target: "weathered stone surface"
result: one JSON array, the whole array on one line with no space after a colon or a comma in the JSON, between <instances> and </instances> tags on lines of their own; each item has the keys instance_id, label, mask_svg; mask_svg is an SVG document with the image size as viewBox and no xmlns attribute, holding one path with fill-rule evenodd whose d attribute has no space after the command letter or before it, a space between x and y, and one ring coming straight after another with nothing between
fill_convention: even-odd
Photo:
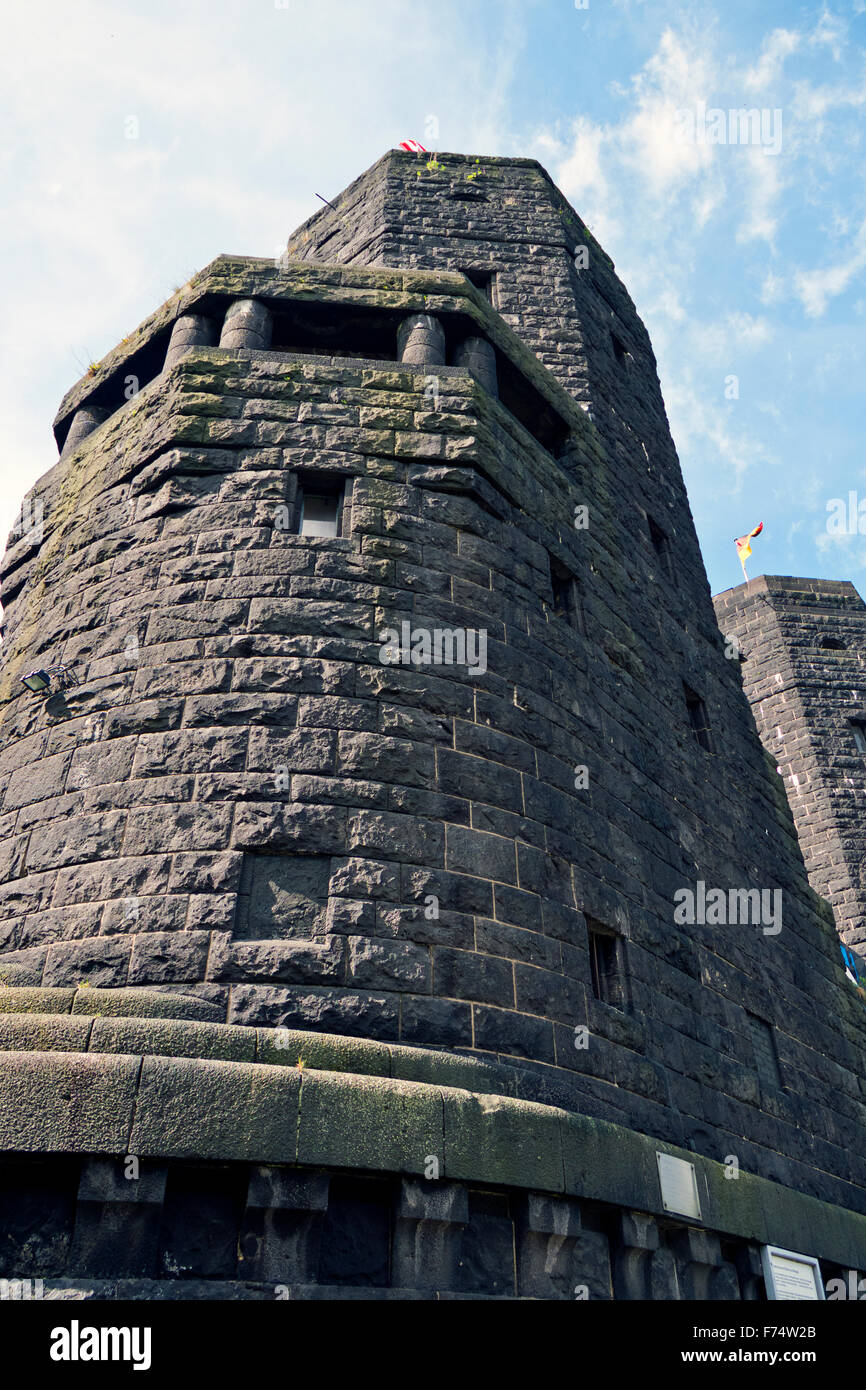
<instances>
[{"instance_id":1,"label":"weathered stone surface","mask_svg":"<svg viewBox=\"0 0 866 1390\"><path fill-rule=\"evenodd\" d=\"M19 1014L0 1013L0 1051L87 1051L93 1020L83 1017L73 1017L63 1014L55 1015L35 1013ZM125 1049L115 1048L118 1052Z\"/></svg>"},{"instance_id":2,"label":"weathered stone surface","mask_svg":"<svg viewBox=\"0 0 866 1390\"><path fill-rule=\"evenodd\" d=\"M68 1013L72 1010L75 993L75 989L47 988L9 987L0 989L0 1013L32 1013L56 1015Z\"/></svg>"},{"instance_id":3,"label":"weathered stone surface","mask_svg":"<svg viewBox=\"0 0 866 1390\"><path fill-rule=\"evenodd\" d=\"M253 1158L259 1162L292 1162L296 1154L300 1078L289 1069L257 1064L163 1057L146 1057L136 1100L135 1120L129 1144L130 1152L144 1156L214 1158Z\"/></svg>"},{"instance_id":4,"label":"weathered stone surface","mask_svg":"<svg viewBox=\"0 0 866 1390\"><path fill-rule=\"evenodd\" d=\"M299 1162L323 1164L338 1162L354 1167L388 1171L423 1173L429 1156L443 1154L443 1115L441 1093L434 1087L414 1086L400 1081L371 1077L353 1077L351 1085L328 1073L312 1072L305 1076L301 1100L298 1154Z\"/></svg>"},{"instance_id":5,"label":"weathered stone surface","mask_svg":"<svg viewBox=\"0 0 866 1390\"><path fill-rule=\"evenodd\" d=\"M187 994L172 994L145 989L111 989L87 988L76 991L72 1001L72 1012L78 1014L157 1018L174 1018L207 1021L222 1021L220 1009L207 1001ZM60 991L43 991L49 995Z\"/></svg>"},{"instance_id":6,"label":"weathered stone surface","mask_svg":"<svg viewBox=\"0 0 866 1390\"><path fill-rule=\"evenodd\" d=\"M166 1019L159 1018L99 1017L94 1020L89 1038L89 1050L95 1052L161 1055L172 1057L202 1057L235 1061L252 1061L256 1059L256 1037L254 1029L227 1028L223 1025L194 1020Z\"/></svg>"},{"instance_id":7,"label":"weathered stone surface","mask_svg":"<svg viewBox=\"0 0 866 1390\"><path fill-rule=\"evenodd\" d=\"M485 1169L491 1182L503 1182L555 1192L562 1191L564 1186L559 1112L525 1102L494 1096L475 1096L459 1091L444 1091L443 1096L445 1111L445 1177L460 1178L478 1171L478 1155L483 1152Z\"/></svg>"},{"instance_id":8,"label":"weathered stone surface","mask_svg":"<svg viewBox=\"0 0 866 1390\"><path fill-rule=\"evenodd\" d=\"M0 1147L4 1150L38 1152L84 1152L123 1153L128 1151L140 1059L129 1056L99 1056L73 1052L9 1052L0 1056Z\"/></svg>"},{"instance_id":9,"label":"weathered stone surface","mask_svg":"<svg viewBox=\"0 0 866 1390\"><path fill-rule=\"evenodd\" d=\"M174 981L199 981L204 973L210 941L209 933L201 931L145 932L135 936L127 981L131 985L144 985Z\"/></svg>"}]
</instances>

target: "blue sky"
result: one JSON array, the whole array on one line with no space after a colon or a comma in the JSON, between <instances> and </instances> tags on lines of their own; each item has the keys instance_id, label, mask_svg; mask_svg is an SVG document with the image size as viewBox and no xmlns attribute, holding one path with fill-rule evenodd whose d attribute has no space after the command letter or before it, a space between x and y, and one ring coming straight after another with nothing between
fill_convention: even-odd
<instances>
[{"instance_id":1,"label":"blue sky","mask_svg":"<svg viewBox=\"0 0 866 1390\"><path fill-rule=\"evenodd\" d=\"M24 491L57 460L50 425L61 396L86 369L218 252L275 255L296 225L388 149L410 135L439 150L538 157L614 259L650 331L712 589L717 592L741 580L733 537L764 521L749 571L851 578L866 595L866 535L828 533L828 503L853 491L866 503L864 406L866 302L866 0L804 5L773 0L666 0L467 0L380 0L365 6L346 0L152 0L135 6L122 0L45 0L7 15L0 64L0 247L4 269L0 419L0 530L10 529ZM765 110L767 139L744 144L697 138L703 110Z\"/></svg>"}]
</instances>

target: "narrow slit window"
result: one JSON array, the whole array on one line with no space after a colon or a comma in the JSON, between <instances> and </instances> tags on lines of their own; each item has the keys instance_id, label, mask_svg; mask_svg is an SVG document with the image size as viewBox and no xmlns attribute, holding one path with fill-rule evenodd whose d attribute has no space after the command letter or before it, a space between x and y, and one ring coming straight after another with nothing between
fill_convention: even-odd
<instances>
[{"instance_id":1,"label":"narrow slit window","mask_svg":"<svg viewBox=\"0 0 866 1390\"><path fill-rule=\"evenodd\" d=\"M584 636L586 635L586 625L578 580L564 564L550 557L550 576L553 602L552 606L555 616L567 622Z\"/></svg>"},{"instance_id":2,"label":"narrow slit window","mask_svg":"<svg viewBox=\"0 0 866 1390\"><path fill-rule=\"evenodd\" d=\"M494 271L483 268L468 267L460 267L460 272L494 305Z\"/></svg>"},{"instance_id":3,"label":"narrow slit window","mask_svg":"<svg viewBox=\"0 0 866 1390\"><path fill-rule=\"evenodd\" d=\"M621 945L617 934L587 918L591 977L593 993L596 999L620 1010L625 1009L625 988Z\"/></svg>"},{"instance_id":4,"label":"narrow slit window","mask_svg":"<svg viewBox=\"0 0 866 1390\"><path fill-rule=\"evenodd\" d=\"M702 698L690 687L684 683L684 694L689 721L693 732L698 742L705 751L712 753L713 749L706 706Z\"/></svg>"},{"instance_id":5,"label":"narrow slit window","mask_svg":"<svg viewBox=\"0 0 866 1390\"><path fill-rule=\"evenodd\" d=\"M866 719L853 718L850 722L853 736L858 752L862 755L866 755Z\"/></svg>"},{"instance_id":6,"label":"narrow slit window","mask_svg":"<svg viewBox=\"0 0 866 1390\"><path fill-rule=\"evenodd\" d=\"M778 1063L772 1026L757 1016L747 1012L746 1017L747 1028L750 1036L756 1069L760 1081L776 1089L782 1089L782 1081Z\"/></svg>"},{"instance_id":7,"label":"narrow slit window","mask_svg":"<svg viewBox=\"0 0 866 1390\"><path fill-rule=\"evenodd\" d=\"M647 516L648 527L651 541L662 570L665 576L672 581L676 578L671 556L670 542L665 532L652 517Z\"/></svg>"},{"instance_id":8,"label":"narrow slit window","mask_svg":"<svg viewBox=\"0 0 866 1390\"><path fill-rule=\"evenodd\" d=\"M309 537L339 537L342 532L343 490L313 482L300 484L298 498L298 534Z\"/></svg>"},{"instance_id":9,"label":"narrow slit window","mask_svg":"<svg viewBox=\"0 0 866 1390\"><path fill-rule=\"evenodd\" d=\"M617 362L624 366L627 362L629 357L628 349L624 343L616 334L611 332L611 340L613 349Z\"/></svg>"}]
</instances>

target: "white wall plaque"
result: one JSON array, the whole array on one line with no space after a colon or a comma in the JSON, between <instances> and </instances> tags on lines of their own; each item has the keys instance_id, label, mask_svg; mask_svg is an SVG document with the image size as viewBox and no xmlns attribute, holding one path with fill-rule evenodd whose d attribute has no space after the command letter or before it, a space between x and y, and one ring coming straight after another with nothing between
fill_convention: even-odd
<instances>
[{"instance_id":1,"label":"white wall plaque","mask_svg":"<svg viewBox=\"0 0 866 1390\"><path fill-rule=\"evenodd\" d=\"M701 1219L701 1210L694 1165L688 1161L657 1151L657 1159L662 1199L665 1210L699 1220Z\"/></svg>"},{"instance_id":2,"label":"white wall plaque","mask_svg":"<svg viewBox=\"0 0 866 1390\"><path fill-rule=\"evenodd\" d=\"M819 1264L816 1258L772 1246L764 1246L762 1250L762 1264L768 1300L799 1300L816 1301L826 1299Z\"/></svg>"}]
</instances>

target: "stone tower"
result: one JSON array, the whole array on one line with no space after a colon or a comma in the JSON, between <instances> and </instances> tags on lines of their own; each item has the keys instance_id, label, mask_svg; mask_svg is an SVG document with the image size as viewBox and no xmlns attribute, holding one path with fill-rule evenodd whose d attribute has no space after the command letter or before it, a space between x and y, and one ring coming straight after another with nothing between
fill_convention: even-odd
<instances>
[{"instance_id":1,"label":"stone tower","mask_svg":"<svg viewBox=\"0 0 866 1390\"><path fill-rule=\"evenodd\" d=\"M760 1246L771 1243L819 1257L824 1272L866 1268L866 1019L840 968L831 912L810 887L782 783L763 752L735 664L725 658L647 335L610 261L536 162L391 152L296 233L281 262L219 256L69 392L54 422L61 459L34 489L2 570L6 626L0 714L0 969L3 1273L39 1272L83 1293L145 1297L180 1279L185 1296L338 1296L350 1285L377 1295L754 1299L762 1291ZM43 1245L35 1254L16 1213L39 1211Z\"/></svg>"},{"instance_id":2,"label":"stone tower","mask_svg":"<svg viewBox=\"0 0 866 1390\"><path fill-rule=\"evenodd\" d=\"M740 648L744 689L753 708L760 737L781 768L812 886L833 906L841 939L863 959L866 954L866 821L863 810L866 787L866 606L851 583L764 575L719 595L714 601L720 628L736 637Z\"/></svg>"}]
</instances>

